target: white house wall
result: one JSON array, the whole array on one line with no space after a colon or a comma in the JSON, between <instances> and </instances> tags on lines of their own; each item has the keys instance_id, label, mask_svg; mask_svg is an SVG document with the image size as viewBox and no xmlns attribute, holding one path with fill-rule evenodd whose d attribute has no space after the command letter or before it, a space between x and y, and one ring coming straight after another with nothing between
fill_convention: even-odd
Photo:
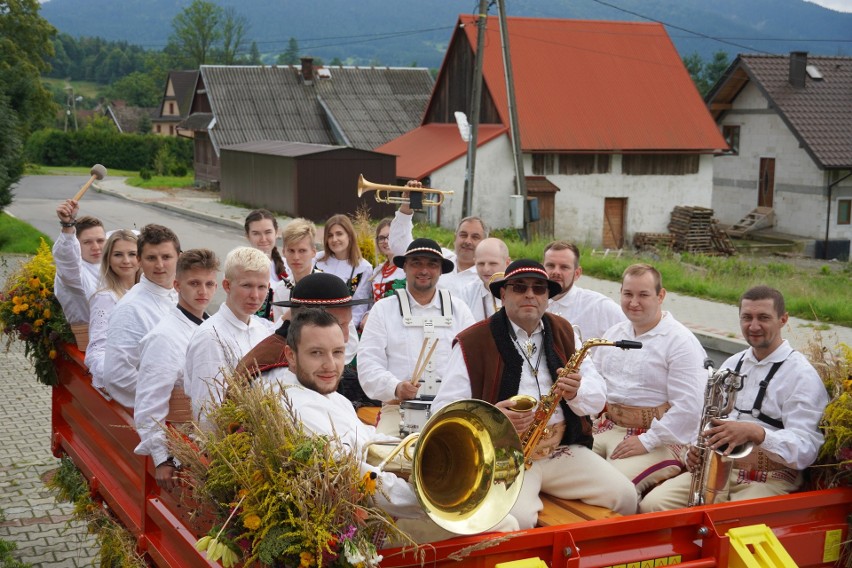
<instances>
[{"instance_id":1,"label":"white house wall","mask_svg":"<svg viewBox=\"0 0 852 568\"><path fill-rule=\"evenodd\" d=\"M493 228L503 228L510 226L509 213L509 196L514 193L514 170L512 160L511 146L507 135L502 135L479 147L476 160L475 183L472 215L481 217ZM462 214L464 199L464 184L466 164L466 155L430 173L431 186L440 189L454 190L454 194L445 198L444 204L441 209L441 226L455 231Z\"/></svg>"},{"instance_id":2,"label":"white house wall","mask_svg":"<svg viewBox=\"0 0 852 568\"><path fill-rule=\"evenodd\" d=\"M606 198L627 198L625 228L625 244L629 246L635 232L666 232L672 210L677 205L710 207L713 176L713 156L705 155L700 157L698 174L684 175L629 176L621 174L621 155L616 155L611 158L611 173L588 175L547 175L547 179L561 189L555 196L554 236L597 247L601 246L603 237L604 203ZM509 212L509 198L514 192L514 176L511 147L508 136L502 136L480 147L477 155L473 214L481 217L494 228L508 227L510 223ZM454 230L462 216L465 157L460 158L431 173L431 187L455 190L455 194L445 199L441 212L441 226ZM532 156L524 153L524 168L527 176L532 173Z\"/></svg>"},{"instance_id":3,"label":"white house wall","mask_svg":"<svg viewBox=\"0 0 852 568\"><path fill-rule=\"evenodd\" d=\"M586 244L595 247L600 247L603 239L604 208L605 198L627 198L624 228L625 247L630 247L635 232L667 233L672 210L676 205L710 207L711 199L713 171L712 156L706 155L700 157L697 174L681 175L621 175L622 163L621 155L613 155L611 161L610 173L589 175L550 175L546 178L561 189L555 197L555 237ZM531 168L531 157L527 164Z\"/></svg>"},{"instance_id":4,"label":"white house wall","mask_svg":"<svg viewBox=\"0 0 852 568\"><path fill-rule=\"evenodd\" d=\"M826 173L819 169L777 113L769 107L769 102L751 81L734 101L732 109L724 115L721 125L740 125L739 155L717 156L714 163L713 195L713 207L720 222L733 225L758 205L758 177L761 158L775 158L775 183L773 197L773 206L776 216L776 231L814 238L824 238L826 213ZM836 228L836 212L831 224Z\"/></svg>"}]
</instances>

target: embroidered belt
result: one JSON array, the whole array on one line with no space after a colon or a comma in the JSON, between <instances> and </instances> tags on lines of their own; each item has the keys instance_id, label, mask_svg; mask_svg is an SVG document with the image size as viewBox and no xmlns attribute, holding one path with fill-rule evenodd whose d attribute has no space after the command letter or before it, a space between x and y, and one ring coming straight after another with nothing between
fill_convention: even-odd
<instances>
[{"instance_id":1,"label":"embroidered belt","mask_svg":"<svg viewBox=\"0 0 852 568\"><path fill-rule=\"evenodd\" d=\"M166 421L170 423L184 423L191 422L193 418L191 398L185 393L182 387L177 386L172 390L169 402L169 411L166 417Z\"/></svg>"},{"instance_id":2,"label":"embroidered belt","mask_svg":"<svg viewBox=\"0 0 852 568\"><path fill-rule=\"evenodd\" d=\"M756 447L752 452L743 458L734 460L733 464L733 468L749 471L781 471L786 470L797 474L798 470L790 468L782 463L772 459L770 454Z\"/></svg>"},{"instance_id":3,"label":"embroidered belt","mask_svg":"<svg viewBox=\"0 0 852 568\"><path fill-rule=\"evenodd\" d=\"M531 458L534 459L540 459L548 457L553 453L560 444L566 429L565 421L554 424L548 425L533 452Z\"/></svg>"},{"instance_id":4,"label":"embroidered belt","mask_svg":"<svg viewBox=\"0 0 852 568\"><path fill-rule=\"evenodd\" d=\"M620 427L631 428L650 428L653 419L660 419L672 405L666 402L656 407L642 407L618 404L616 403L607 403L604 416Z\"/></svg>"}]
</instances>

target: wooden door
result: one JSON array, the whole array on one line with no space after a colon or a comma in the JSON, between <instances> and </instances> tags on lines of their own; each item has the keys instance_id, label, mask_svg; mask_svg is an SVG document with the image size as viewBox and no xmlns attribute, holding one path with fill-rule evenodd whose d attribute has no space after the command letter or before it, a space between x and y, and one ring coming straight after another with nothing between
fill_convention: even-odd
<instances>
[{"instance_id":1,"label":"wooden door","mask_svg":"<svg viewBox=\"0 0 852 568\"><path fill-rule=\"evenodd\" d=\"M775 158L761 158L759 168L759 186L758 201L757 205L760 207L773 207L775 167Z\"/></svg>"},{"instance_id":2,"label":"wooden door","mask_svg":"<svg viewBox=\"0 0 852 568\"><path fill-rule=\"evenodd\" d=\"M623 248L624 244L624 232L625 227L627 198L605 198L604 211L603 242L603 248L618 249Z\"/></svg>"},{"instance_id":3,"label":"wooden door","mask_svg":"<svg viewBox=\"0 0 852 568\"><path fill-rule=\"evenodd\" d=\"M529 224L530 236L532 239L538 238L550 240L554 239L555 193L549 191L539 192L530 191L528 196L537 198L539 214L539 220Z\"/></svg>"}]
</instances>

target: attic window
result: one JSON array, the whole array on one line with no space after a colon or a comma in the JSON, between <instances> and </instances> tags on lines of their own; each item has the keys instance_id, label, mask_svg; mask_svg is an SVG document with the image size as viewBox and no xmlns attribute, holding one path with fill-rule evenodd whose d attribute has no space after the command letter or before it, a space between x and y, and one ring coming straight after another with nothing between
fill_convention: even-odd
<instances>
[{"instance_id":1,"label":"attic window","mask_svg":"<svg viewBox=\"0 0 852 568\"><path fill-rule=\"evenodd\" d=\"M823 80L823 75L815 65L806 65L806 71L809 77L813 80Z\"/></svg>"},{"instance_id":2,"label":"attic window","mask_svg":"<svg viewBox=\"0 0 852 568\"><path fill-rule=\"evenodd\" d=\"M330 69L322 67L317 70L317 74L318 78L323 79L329 79L331 78L331 74Z\"/></svg>"}]
</instances>

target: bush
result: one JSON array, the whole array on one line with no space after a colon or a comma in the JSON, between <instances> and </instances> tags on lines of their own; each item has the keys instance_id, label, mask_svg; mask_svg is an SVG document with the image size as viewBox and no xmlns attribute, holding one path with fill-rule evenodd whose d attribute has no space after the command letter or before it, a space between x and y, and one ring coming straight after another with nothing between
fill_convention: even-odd
<instances>
[{"instance_id":1,"label":"bush","mask_svg":"<svg viewBox=\"0 0 852 568\"><path fill-rule=\"evenodd\" d=\"M186 166L182 165L178 165L173 169L172 174L175 176L180 177L184 177L188 175L188 169Z\"/></svg>"},{"instance_id":2,"label":"bush","mask_svg":"<svg viewBox=\"0 0 852 568\"><path fill-rule=\"evenodd\" d=\"M156 170L159 156L161 162L165 158L169 169L180 167L191 168L193 151L192 141L188 139L135 134L128 134L88 127L76 132L65 132L53 129L37 131L30 136L25 145L24 153L26 161L51 166L73 166L88 167L96 163L101 163L111 169L133 170L138 171L144 168Z\"/></svg>"},{"instance_id":3,"label":"bush","mask_svg":"<svg viewBox=\"0 0 852 568\"><path fill-rule=\"evenodd\" d=\"M144 180L150 180L152 177L152 173L149 169L145 168L142 168L139 173L140 177Z\"/></svg>"}]
</instances>

